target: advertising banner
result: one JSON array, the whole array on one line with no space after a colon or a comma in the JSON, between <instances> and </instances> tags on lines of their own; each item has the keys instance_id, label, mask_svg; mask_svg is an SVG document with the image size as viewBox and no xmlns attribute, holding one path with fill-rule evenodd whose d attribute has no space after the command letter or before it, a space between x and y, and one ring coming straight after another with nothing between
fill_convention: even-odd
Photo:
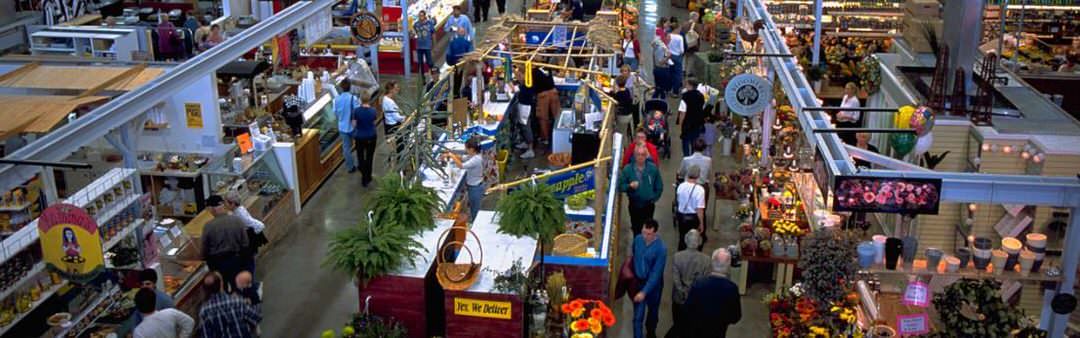
<instances>
[{"instance_id":1,"label":"advertising banner","mask_svg":"<svg viewBox=\"0 0 1080 338\"><path fill-rule=\"evenodd\" d=\"M62 203L57 203L45 209L38 221L38 228L43 255L43 260L50 269L75 282L87 282L93 279L104 270L104 258L101 239L96 222L85 210L74 205Z\"/></svg>"}]
</instances>

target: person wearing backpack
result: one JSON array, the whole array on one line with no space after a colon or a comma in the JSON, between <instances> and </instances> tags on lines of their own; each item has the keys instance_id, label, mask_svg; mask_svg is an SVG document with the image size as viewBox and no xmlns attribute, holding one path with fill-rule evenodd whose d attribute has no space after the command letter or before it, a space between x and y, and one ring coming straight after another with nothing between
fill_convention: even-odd
<instances>
[{"instance_id":1,"label":"person wearing backpack","mask_svg":"<svg viewBox=\"0 0 1080 338\"><path fill-rule=\"evenodd\" d=\"M345 165L349 173L354 173L357 169L353 152L354 142L352 135L353 131L353 125L352 116L353 110L360 106L360 101L351 91L351 82L347 81L343 81L340 86L341 92L334 100L334 110L338 123L338 131L342 140L342 153Z\"/></svg>"},{"instance_id":2,"label":"person wearing backpack","mask_svg":"<svg viewBox=\"0 0 1080 338\"><path fill-rule=\"evenodd\" d=\"M373 105L377 100L381 100L381 95L375 94L363 101L359 107L353 109L351 118L353 129L352 136L356 144L356 149L358 165L362 176L362 185L366 188L372 180L372 168L374 160L374 155L377 142L377 134L375 124L377 113Z\"/></svg>"}]
</instances>

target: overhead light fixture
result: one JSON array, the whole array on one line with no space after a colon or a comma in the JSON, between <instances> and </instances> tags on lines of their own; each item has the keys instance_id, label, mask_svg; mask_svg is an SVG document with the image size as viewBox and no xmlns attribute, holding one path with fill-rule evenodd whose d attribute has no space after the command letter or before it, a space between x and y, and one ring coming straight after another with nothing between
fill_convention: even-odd
<instances>
[{"instance_id":1,"label":"overhead light fixture","mask_svg":"<svg viewBox=\"0 0 1080 338\"><path fill-rule=\"evenodd\" d=\"M1045 158L1045 154L1041 153L1040 153L1033 155L1032 161L1035 163L1041 163Z\"/></svg>"},{"instance_id":2,"label":"overhead light fixture","mask_svg":"<svg viewBox=\"0 0 1080 338\"><path fill-rule=\"evenodd\" d=\"M982 150L985 151L990 151L991 149L991 144L987 143L983 143L981 147Z\"/></svg>"},{"instance_id":3,"label":"overhead light fixture","mask_svg":"<svg viewBox=\"0 0 1080 338\"><path fill-rule=\"evenodd\" d=\"M1021 158L1022 158L1025 160L1027 160L1031 158L1031 155L1029 151L1025 150L1020 153Z\"/></svg>"},{"instance_id":4,"label":"overhead light fixture","mask_svg":"<svg viewBox=\"0 0 1080 338\"><path fill-rule=\"evenodd\" d=\"M1013 147L1008 145L1002 147L1002 151L1005 153L1011 153L1011 152L1013 149Z\"/></svg>"},{"instance_id":5,"label":"overhead light fixture","mask_svg":"<svg viewBox=\"0 0 1080 338\"><path fill-rule=\"evenodd\" d=\"M971 212L976 212L978 207L977 208L977 204L973 203L970 203L968 206L968 210Z\"/></svg>"}]
</instances>

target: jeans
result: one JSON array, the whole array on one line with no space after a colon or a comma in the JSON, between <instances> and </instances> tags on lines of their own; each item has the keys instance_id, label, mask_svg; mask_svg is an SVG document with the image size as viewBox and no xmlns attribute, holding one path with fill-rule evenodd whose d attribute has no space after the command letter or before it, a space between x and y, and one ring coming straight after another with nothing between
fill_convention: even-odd
<instances>
[{"instance_id":1,"label":"jeans","mask_svg":"<svg viewBox=\"0 0 1080 338\"><path fill-rule=\"evenodd\" d=\"M356 169L356 165L354 156L353 151L353 139L349 136L343 134L341 135L342 145L342 154L344 158L344 162L346 167L350 172Z\"/></svg>"},{"instance_id":2,"label":"jeans","mask_svg":"<svg viewBox=\"0 0 1080 338\"><path fill-rule=\"evenodd\" d=\"M518 104L517 107L517 112L518 116L515 121L520 133L520 137L522 138L522 142L528 144L532 150L532 147L534 139L531 121L531 117L532 105Z\"/></svg>"},{"instance_id":3,"label":"jeans","mask_svg":"<svg viewBox=\"0 0 1080 338\"><path fill-rule=\"evenodd\" d=\"M656 297L652 295L646 295L645 299L640 303L634 303L634 313L633 324L634 338L654 337L658 319L658 314L660 303L660 297ZM659 289L653 292L659 293ZM646 307L649 312L646 314ZM644 328L642 325L644 321Z\"/></svg>"},{"instance_id":4,"label":"jeans","mask_svg":"<svg viewBox=\"0 0 1080 338\"><path fill-rule=\"evenodd\" d=\"M684 131L681 136L683 156L689 156L693 153L692 147L694 142L701 136L703 132L703 128L692 131Z\"/></svg>"},{"instance_id":5,"label":"jeans","mask_svg":"<svg viewBox=\"0 0 1080 338\"><path fill-rule=\"evenodd\" d=\"M468 199L470 214L470 221L474 220L480 210L480 206L486 190L486 185L482 183L475 186L468 185L467 188Z\"/></svg>"},{"instance_id":6,"label":"jeans","mask_svg":"<svg viewBox=\"0 0 1080 338\"><path fill-rule=\"evenodd\" d=\"M506 9L506 0L496 0L497 10L498 8L499 15L503 15L505 13Z\"/></svg>"},{"instance_id":7,"label":"jeans","mask_svg":"<svg viewBox=\"0 0 1080 338\"><path fill-rule=\"evenodd\" d=\"M431 49L417 49L416 52L417 58L417 62L420 68L420 72L426 72L434 67L433 65Z\"/></svg>"},{"instance_id":8,"label":"jeans","mask_svg":"<svg viewBox=\"0 0 1080 338\"><path fill-rule=\"evenodd\" d=\"M376 139L372 138L370 139L355 139L356 145L355 150L357 154L357 160L359 164L359 170L362 176L362 181L364 186L372 181L372 168L374 159L374 155L377 143Z\"/></svg>"},{"instance_id":9,"label":"jeans","mask_svg":"<svg viewBox=\"0 0 1080 338\"><path fill-rule=\"evenodd\" d=\"M675 94L679 94L679 90L682 88L683 80L683 59L682 55L672 55L671 59L674 64L668 69L671 73L669 80L669 89Z\"/></svg>"},{"instance_id":10,"label":"jeans","mask_svg":"<svg viewBox=\"0 0 1080 338\"><path fill-rule=\"evenodd\" d=\"M656 89L653 94L654 98L658 98L666 94L670 90L669 83L670 74L669 73L670 67L653 67L653 75Z\"/></svg>"},{"instance_id":11,"label":"jeans","mask_svg":"<svg viewBox=\"0 0 1080 338\"><path fill-rule=\"evenodd\" d=\"M624 56L622 60L624 65L628 65L631 69L633 71L637 71L639 66L638 61L636 57L626 57Z\"/></svg>"},{"instance_id":12,"label":"jeans","mask_svg":"<svg viewBox=\"0 0 1080 338\"><path fill-rule=\"evenodd\" d=\"M632 200L629 205L629 211L630 215L631 227L634 237L641 233L644 222L653 218L654 211L655 207L654 203L646 202L642 202L636 203Z\"/></svg>"}]
</instances>

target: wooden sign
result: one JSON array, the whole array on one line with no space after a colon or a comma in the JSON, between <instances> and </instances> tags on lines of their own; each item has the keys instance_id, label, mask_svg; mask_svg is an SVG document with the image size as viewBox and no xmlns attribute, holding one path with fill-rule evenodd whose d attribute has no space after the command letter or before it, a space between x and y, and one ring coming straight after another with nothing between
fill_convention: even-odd
<instances>
[{"instance_id":1,"label":"wooden sign","mask_svg":"<svg viewBox=\"0 0 1080 338\"><path fill-rule=\"evenodd\" d=\"M477 317L510 320L512 315L512 302L491 301L461 298L454 298L454 315Z\"/></svg>"},{"instance_id":2,"label":"wooden sign","mask_svg":"<svg viewBox=\"0 0 1080 338\"><path fill-rule=\"evenodd\" d=\"M914 336L929 333L930 329L929 323L930 321L928 316L925 312L920 314L906 315L901 315L897 316L897 333L901 336Z\"/></svg>"},{"instance_id":3,"label":"wooden sign","mask_svg":"<svg viewBox=\"0 0 1080 338\"><path fill-rule=\"evenodd\" d=\"M188 128L199 129L204 127L201 104L197 102L189 102L184 104L184 109Z\"/></svg>"}]
</instances>

